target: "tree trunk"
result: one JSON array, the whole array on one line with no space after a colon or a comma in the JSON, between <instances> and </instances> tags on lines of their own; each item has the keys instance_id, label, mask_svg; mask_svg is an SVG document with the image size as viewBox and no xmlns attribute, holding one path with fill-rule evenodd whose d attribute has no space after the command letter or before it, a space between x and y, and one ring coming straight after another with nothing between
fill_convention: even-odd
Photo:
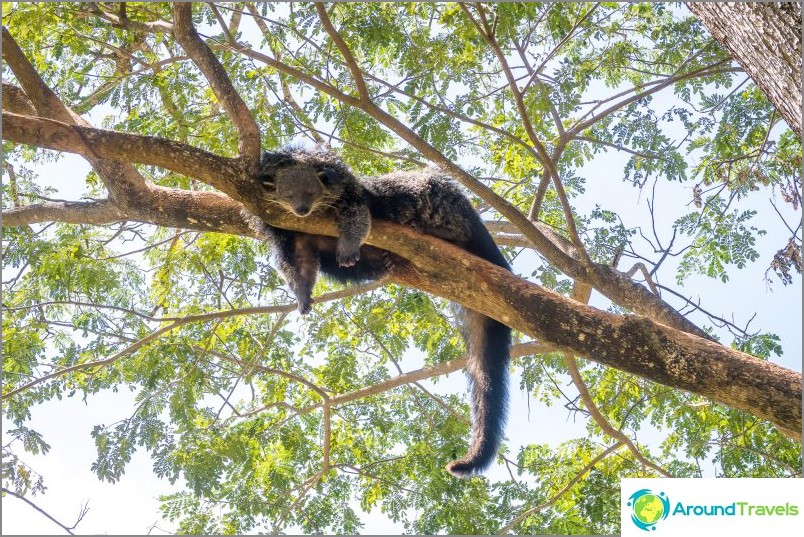
<instances>
[{"instance_id":1,"label":"tree trunk","mask_svg":"<svg viewBox=\"0 0 804 537\"><path fill-rule=\"evenodd\" d=\"M802 24L800 3L786 2L761 3L757 2L686 2L687 7L709 30L714 38L729 51L768 98L798 137L802 136L802 115L801 111L802 97L801 80L802 55L801 40Z\"/></svg>"}]
</instances>

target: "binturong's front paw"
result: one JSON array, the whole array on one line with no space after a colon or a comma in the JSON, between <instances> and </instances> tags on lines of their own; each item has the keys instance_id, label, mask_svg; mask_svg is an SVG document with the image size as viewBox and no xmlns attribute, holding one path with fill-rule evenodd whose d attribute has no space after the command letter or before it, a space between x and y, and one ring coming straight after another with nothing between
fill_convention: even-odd
<instances>
[{"instance_id":1,"label":"binturong's front paw","mask_svg":"<svg viewBox=\"0 0 804 537\"><path fill-rule=\"evenodd\" d=\"M360 251L359 246L355 246L345 245L339 242L338 244L336 258L340 267L350 267L356 264L360 258Z\"/></svg>"}]
</instances>

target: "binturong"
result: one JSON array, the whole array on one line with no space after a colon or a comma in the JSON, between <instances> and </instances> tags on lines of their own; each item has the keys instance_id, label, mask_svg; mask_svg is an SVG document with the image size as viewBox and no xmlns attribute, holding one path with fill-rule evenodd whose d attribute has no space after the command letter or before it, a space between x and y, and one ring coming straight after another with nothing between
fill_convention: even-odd
<instances>
[{"instance_id":1,"label":"binturong","mask_svg":"<svg viewBox=\"0 0 804 537\"><path fill-rule=\"evenodd\" d=\"M322 150L286 149L264 153L258 178L265 188L268 200L302 218L321 210L335 215L339 234L337 238L290 231L268 226L273 239L277 266L297 299L299 311L304 315L310 311L312 302L311 293L319 271L340 282L362 282L377 279L388 273L401 258L389 252L363 244L369 232L372 218L380 219L410 227L420 232L444 239L492 263L510 270L507 262L469 201L448 177L433 169L410 172L396 172L376 177L356 178L345 164L330 152ZM468 351L467 373L471 392L472 418L472 442L465 456L448 464L446 468L453 476L464 477L481 473L494 462L504 431L507 410L511 331L509 327L470 309L458 307Z\"/></svg>"}]
</instances>

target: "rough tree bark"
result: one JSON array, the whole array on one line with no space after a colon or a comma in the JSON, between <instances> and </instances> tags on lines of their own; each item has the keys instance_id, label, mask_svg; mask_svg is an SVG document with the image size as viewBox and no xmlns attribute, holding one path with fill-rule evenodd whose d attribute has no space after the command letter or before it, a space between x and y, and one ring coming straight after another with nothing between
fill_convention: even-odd
<instances>
[{"instance_id":1,"label":"rough tree bark","mask_svg":"<svg viewBox=\"0 0 804 537\"><path fill-rule=\"evenodd\" d=\"M686 2L687 7L710 31L713 37L731 53L768 98L798 137L802 136L802 72L802 25L801 4L792 2Z\"/></svg>"}]
</instances>

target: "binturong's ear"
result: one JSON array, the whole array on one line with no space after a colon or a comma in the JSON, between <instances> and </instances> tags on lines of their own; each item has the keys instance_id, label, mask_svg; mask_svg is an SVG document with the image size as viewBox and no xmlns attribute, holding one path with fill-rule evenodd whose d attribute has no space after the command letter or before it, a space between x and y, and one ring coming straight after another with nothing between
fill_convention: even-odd
<instances>
[{"instance_id":1,"label":"binturong's ear","mask_svg":"<svg viewBox=\"0 0 804 537\"><path fill-rule=\"evenodd\" d=\"M341 182L341 175L337 171L332 168L328 167L323 167L318 171L317 176L321 181L323 185L329 187Z\"/></svg>"},{"instance_id":2,"label":"binturong's ear","mask_svg":"<svg viewBox=\"0 0 804 537\"><path fill-rule=\"evenodd\" d=\"M276 191L275 178L273 174L267 173L261 173L257 178L260 183L265 189L267 191L272 193Z\"/></svg>"}]
</instances>

